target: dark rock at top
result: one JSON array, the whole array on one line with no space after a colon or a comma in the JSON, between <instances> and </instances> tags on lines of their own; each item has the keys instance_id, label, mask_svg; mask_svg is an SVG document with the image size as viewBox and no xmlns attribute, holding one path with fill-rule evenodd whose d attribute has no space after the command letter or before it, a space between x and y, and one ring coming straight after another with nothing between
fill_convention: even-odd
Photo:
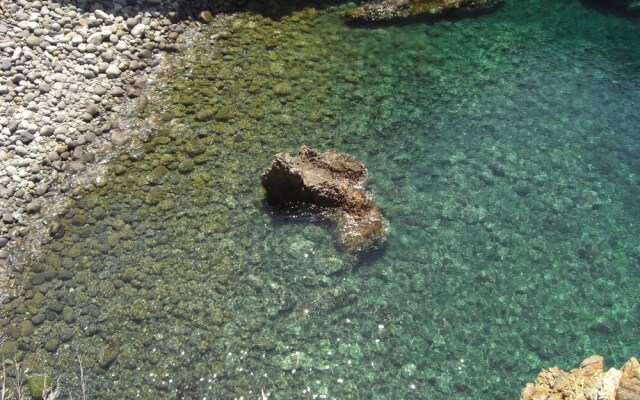
<instances>
[{"instance_id":1,"label":"dark rock at top","mask_svg":"<svg viewBox=\"0 0 640 400\"><path fill-rule=\"evenodd\" d=\"M411 17L415 17L425 15L435 15L450 11L473 11L481 9L490 9L498 6L504 3L504 0L379 0L345 12L341 15L347 20L356 21L387 21Z\"/></svg>"},{"instance_id":2,"label":"dark rock at top","mask_svg":"<svg viewBox=\"0 0 640 400\"><path fill-rule=\"evenodd\" d=\"M603 4L625 9L632 11L640 11L640 0L598 0Z\"/></svg>"},{"instance_id":3,"label":"dark rock at top","mask_svg":"<svg viewBox=\"0 0 640 400\"><path fill-rule=\"evenodd\" d=\"M277 154L271 165L262 175L262 185L266 189L268 201L276 205L290 205L301 204L317 206L320 211L337 219L338 227L337 235L340 242L351 255L357 256L363 251L379 246L387 237L387 224L376 204L368 193L363 189L367 174L366 167L348 154L336 152L319 153L303 145L296 156L281 153Z\"/></svg>"}]
</instances>

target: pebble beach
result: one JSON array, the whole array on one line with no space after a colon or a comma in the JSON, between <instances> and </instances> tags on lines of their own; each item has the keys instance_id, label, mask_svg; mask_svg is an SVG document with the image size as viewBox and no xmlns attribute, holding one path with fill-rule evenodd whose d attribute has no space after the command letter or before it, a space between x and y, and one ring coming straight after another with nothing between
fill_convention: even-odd
<instances>
[{"instance_id":1,"label":"pebble beach","mask_svg":"<svg viewBox=\"0 0 640 400\"><path fill-rule=\"evenodd\" d=\"M178 17L179 4L153 0L145 2L115 1L108 6L88 1L57 2L37 1L12 1L2 4L3 17L0 22L0 163L0 269L6 273L11 264L12 248L20 245L50 208L72 195L76 180L127 142L126 115L144 95L145 89L163 63L163 54L176 52L190 23Z\"/></svg>"}]
</instances>

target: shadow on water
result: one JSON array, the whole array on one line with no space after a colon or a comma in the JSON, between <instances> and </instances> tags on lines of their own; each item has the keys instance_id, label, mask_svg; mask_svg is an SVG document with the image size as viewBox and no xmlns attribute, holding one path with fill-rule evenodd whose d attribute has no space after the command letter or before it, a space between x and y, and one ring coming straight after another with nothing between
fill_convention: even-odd
<instances>
[{"instance_id":1,"label":"shadow on water","mask_svg":"<svg viewBox=\"0 0 640 400\"><path fill-rule=\"evenodd\" d=\"M338 235L339 234L337 224L335 220L331 215L332 211L320 208L320 207L301 204L291 204L280 206L271 205L265 198L261 203L262 212L270 216L273 227L276 228L285 226L289 224L295 224L300 226L311 225L321 228L331 234L333 246L335 247L346 261L345 268L334 273L353 272L362 267L365 267L378 261L383 257L388 245L386 241L373 247L361 250L355 255L348 254L339 242Z\"/></svg>"}]
</instances>

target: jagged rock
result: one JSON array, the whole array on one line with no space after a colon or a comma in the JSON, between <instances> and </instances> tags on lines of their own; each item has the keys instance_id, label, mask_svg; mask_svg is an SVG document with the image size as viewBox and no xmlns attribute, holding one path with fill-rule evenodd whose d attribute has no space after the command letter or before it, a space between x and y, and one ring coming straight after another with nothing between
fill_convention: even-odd
<instances>
[{"instance_id":1,"label":"jagged rock","mask_svg":"<svg viewBox=\"0 0 640 400\"><path fill-rule=\"evenodd\" d=\"M370 194L363 189L367 174L366 167L350 155L333 151L325 153L319 153L303 145L296 156L281 153L277 154L271 165L262 175L262 185L266 189L268 201L276 205L306 204L314 206L321 212L336 218L338 225L338 233L339 241L349 253L356 256L361 252L380 245L386 239L387 231L386 222Z\"/></svg>"},{"instance_id":2,"label":"jagged rock","mask_svg":"<svg viewBox=\"0 0 640 400\"><path fill-rule=\"evenodd\" d=\"M621 375L616 396L616 400L636 400L640 399L640 364L636 358L632 357L622 368Z\"/></svg>"},{"instance_id":3,"label":"jagged rock","mask_svg":"<svg viewBox=\"0 0 640 400\"><path fill-rule=\"evenodd\" d=\"M594 355L584 360L579 367L568 372L563 371L555 367L548 369L543 369L538 375L534 383L528 383L521 393L520 400L566 400L573 399L596 400L640 400L640 365L636 358L631 358L621 370L612 368L605 372L603 356Z\"/></svg>"},{"instance_id":4,"label":"jagged rock","mask_svg":"<svg viewBox=\"0 0 640 400\"><path fill-rule=\"evenodd\" d=\"M480 9L490 9L502 4L505 0L379 0L345 12L342 14L343 18L353 21L385 21L424 15L434 15L449 11L472 11Z\"/></svg>"}]
</instances>

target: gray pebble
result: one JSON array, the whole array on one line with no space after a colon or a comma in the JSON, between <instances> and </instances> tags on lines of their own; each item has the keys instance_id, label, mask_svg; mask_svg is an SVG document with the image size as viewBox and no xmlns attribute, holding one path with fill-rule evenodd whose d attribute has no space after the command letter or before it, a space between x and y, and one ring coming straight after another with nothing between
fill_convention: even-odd
<instances>
[{"instance_id":1,"label":"gray pebble","mask_svg":"<svg viewBox=\"0 0 640 400\"><path fill-rule=\"evenodd\" d=\"M88 103L86 107L88 113L91 114L92 117L95 117L99 115L100 111L99 107L94 103Z\"/></svg>"},{"instance_id":2,"label":"gray pebble","mask_svg":"<svg viewBox=\"0 0 640 400\"><path fill-rule=\"evenodd\" d=\"M26 37L25 41L26 45L33 48L34 47L40 46L41 42L42 42L41 38L38 37L33 35L30 35Z\"/></svg>"},{"instance_id":3,"label":"gray pebble","mask_svg":"<svg viewBox=\"0 0 640 400\"><path fill-rule=\"evenodd\" d=\"M114 79L120 76L122 72L119 67L115 65L112 65L107 68L106 73L107 77L111 79Z\"/></svg>"},{"instance_id":4,"label":"gray pebble","mask_svg":"<svg viewBox=\"0 0 640 400\"><path fill-rule=\"evenodd\" d=\"M40 211L42 207L39 201L31 201L26 207L26 209L27 213L32 214L36 213Z\"/></svg>"},{"instance_id":5,"label":"gray pebble","mask_svg":"<svg viewBox=\"0 0 640 400\"><path fill-rule=\"evenodd\" d=\"M99 96L103 96L106 92L107 94L107 89L101 86L98 86L94 88L94 94L98 95Z\"/></svg>"},{"instance_id":6,"label":"gray pebble","mask_svg":"<svg viewBox=\"0 0 640 400\"><path fill-rule=\"evenodd\" d=\"M124 90L121 87L117 86L113 86L111 89L111 95L115 97L121 97L125 94Z\"/></svg>"},{"instance_id":7,"label":"gray pebble","mask_svg":"<svg viewBox=\"0 0 640 400\"><path fill-rule=\"evenodd\" d=\"M19 122L17 121L10 121L7 126L8 130L12 133L15 133L19 125Z\"/></svg>"},{"instance_id":8,"label":"gray pebble","mask_svg":"<svg viewBox=\"0 0 640 400\"><path fill-rule=\"evenodd\" d=\"M140 79L136 79L133 84L133 87L140 89L142 89L146 87L147 83L146 79L138 78Z\"/></svg>"},{"instance_id":9,"label":"gray pebble","mask_svg":"<svg viewBox=\"0 0 640 400\"><path fill-rule=\"evenodd\" d=\"M22 132L20 135L20 140L25 144L31 143L34 139L34 135L32 133L26 132ZM17 150L16 148L16 152L17 154Z\"/></svg>"},{"instance_id":10,"label":"gray pebble","mask_svg":"<svg viewBox=\"0 0 640 400\"><path fill-rule=\"evenodd\" d=\"M126 139L124 132L118 131L111 134L111 143L115 146L120 146L125 143Z\"/></svg>"},{"instance_id":11,"label":"gray pebble","mask_svg":"<svg viewBox=\"0 0 640 400\"><path fill-rule=\"evenodd\" d=\"M86 39L86 41L88 44L92 44L96 46L102 43L103 39L103 36L101 32L97 32L92 34Z\"/></svg>"},{"instance_id":12,"label":"gray pebble","mask_svg":"<svg viewBox=\"0 0 640 400\"><path fill-rule=\"evenodd\" d=\"M113 17L102 10L99 9L94 12L96 18L102 20L109 20Z\"/></svg>"},{"instance_id":13,"label":"gray pebble","mask_svg":"<svg viewBox=\"0 0 640 400\"><path fill-rule=\"evenodd\" d=\"M35 189L35 193L39 196L42 196L47 193L47 192L49 188L48 184L44 183L40 183L42 184L37 185Z\"/></svg>"},{"instance_id":14,"label":"gray pebble","mask_svg":"<svg viewBox=\"0 0 640 400\"><path fill-rule=\"evenodd\" d=\"M135 27L138 23L138 20L135 18L134 18L131 17L126 20L126 24L127 28L131 29Z\"/></svg>"},{"instance_id":15,"label":"gray pebble","mask_svg":"<svg viewBox=\"0 0 640 400\"><path fill-rule=\"evenodd\" d=\"M140 57L146 59L151 58L152 54L151 50L147 49L144 49L140 51L139 54Z\"/></svg>"},{"instance_id":16,"label":"gray pebble","mask_svg":"<svg viewBox=\"0 0 640 400\"><path fill-rule=\"evenodd\" d=\"M73 156L72 157L77 160L82 159L84 155L84 152L83 147L79 146L77 148L76 146L73 152Z\"/></svg>"},{"instance_id":17,"label":"gray pebble","mask_svg":"<svg viewBox=\"0 0 640 400\"><path fill-rule=\"evenodd\" d=\"M143 24L136 24L131 30L131 34L133 37L140 38L144 37L146 29L146 26Z\"/></svg>"},{"instance_id":18,"label":"gray pebble","mask_svg":"<svg viewBox=\"0 0 640 400\"><path fill-rule=\"evenodd\" d=\"M38 95L36 93L32 92L24 96L23 99L24 101L29 102L33 101Z\"/></svg>"},{"instance_id":19,"label":"gray pebble","mask_svg":"<svg viewBox=\"0 0 640 400\"><path fill-rule=\"evenodd\" d=\"M51 136L54 132L54 128L50 126L43 126L40 130L40 135L46 137L47 137Z\"/></svg>"},{"instance_id":20,"label":"gray pebble","mask_svg":"<svg viewBox=\"0 0 640 400\"><path fill-rule=\"evenodd\" d=\"M4 213L2 217L2 221L6 224L13 224L15 220L12 214L10 213ZM2 239L1 237L0 240Z\"/></svg>"},{"instance_id":21,"label":"gray pebble","mask_svg":"<svg viewBox=\"0 0 640 400\"><path fill-rule=\"evenodd\" d=\"M17 155L22 157L27 156L29 152L28 151L25 147L21 146L16 146L14 150L16 154ZM7 172L8 174L8 171Z\"/></svg>"}]
</instances>

